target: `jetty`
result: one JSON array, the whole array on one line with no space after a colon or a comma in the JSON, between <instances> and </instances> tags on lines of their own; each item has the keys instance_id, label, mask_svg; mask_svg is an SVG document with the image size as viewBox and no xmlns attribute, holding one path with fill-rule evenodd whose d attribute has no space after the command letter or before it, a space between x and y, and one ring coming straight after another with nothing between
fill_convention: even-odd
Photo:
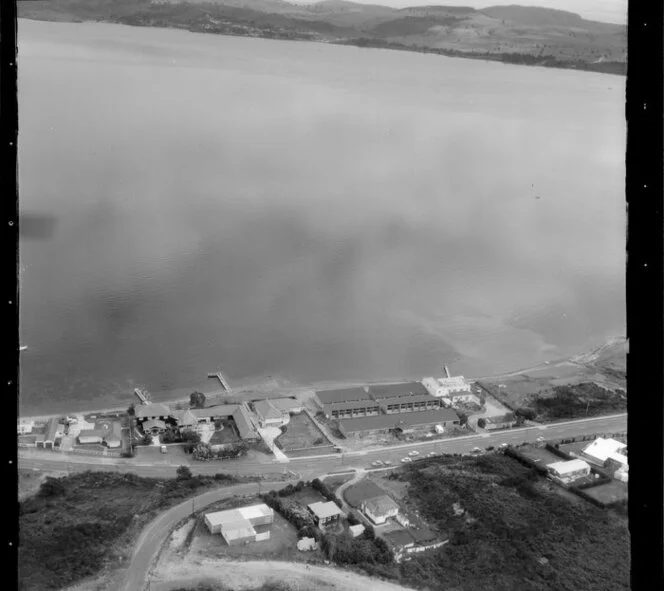
<instances>
[{"instance_id":1,"label":"jetty","mask_svg":"<svg viewBox=\"0 0 664 591\"><path fill-rule=\"evenodd\" d=\"M208 378L217 378L220 382L225 391L230 393L232 391L230 386L221 371L217 371L217 372L208 373Z\"/></svg>"},{"instance_id":2,"label":"jetty","mask_svg":"<svg viewBox=\"0 0 664 591\"><path fill-rule=\"evenodd\" d=\"M143 405L150 404L150 401L151 402L149 393L145 389L135 388L134 391L135 394Z\"/></svg>"}]
</instances>

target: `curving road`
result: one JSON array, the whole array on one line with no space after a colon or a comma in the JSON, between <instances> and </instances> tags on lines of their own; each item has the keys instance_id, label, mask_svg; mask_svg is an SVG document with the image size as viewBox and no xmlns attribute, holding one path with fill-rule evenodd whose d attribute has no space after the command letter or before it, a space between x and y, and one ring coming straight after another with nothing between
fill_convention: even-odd
<instances>
[{"instance_id":1,"label":"curving road","mask_svg":"<svg viewBox=\"0 0 664 591\"><path fill-rule=\"evenodd\" d=\"M144 530L138 540L125 576L121 583L116 587L116 591L141 591L147 583L150 569L162 546L165 542L174 526L191 514L195 509L199 509L223 499L238 495L249 495L259 493L261 485L265 491L269 488L280 489L287 485L283 482L269 482L244 484L221 489L212 490L192 498L166 511L150 523Z\"/></svg>"}]
</instances>

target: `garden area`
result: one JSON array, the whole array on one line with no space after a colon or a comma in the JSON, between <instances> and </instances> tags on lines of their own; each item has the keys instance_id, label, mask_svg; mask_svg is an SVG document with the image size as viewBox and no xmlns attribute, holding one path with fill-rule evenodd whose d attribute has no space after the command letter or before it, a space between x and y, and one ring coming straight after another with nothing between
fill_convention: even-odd
<instances>
[{"instance_id":1,"label":"garden area","mask_svg":"<svg viewBox=\"0 0 664 591\"><path fill-rule=\"evenodd\" d=\"M275 440L275 444L283 451L286 452L318 447L327 447L332 445L331 443L320 430L306 413L303 412L299 414L292 415L288 424L282 427L282 434Z\"/></svg>"}]
</instances>

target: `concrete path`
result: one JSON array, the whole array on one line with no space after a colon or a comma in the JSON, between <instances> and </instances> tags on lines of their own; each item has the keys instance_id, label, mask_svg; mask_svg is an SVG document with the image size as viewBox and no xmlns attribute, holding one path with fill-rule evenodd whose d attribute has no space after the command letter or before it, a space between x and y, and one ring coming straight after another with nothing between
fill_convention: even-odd
<instances>
[{"instance_id":1,"label":"concrete path","mask_svg":"<svg viewBox=\"0 0 664 591\"><path fill-rule=\"evenodd\" d=\"M277 437L281 434L280 429L273 427L268 427L260 428L259 426L258 431L268 447L273 453L278 461L286 463L291 460L275 445L274 440Z\"/></svg>"},{"instance_id":2,"label":"concrete path","mask_svg":"<svg viewBox=\"0 0 664 591\"><path fill-rule=\"evenodd\" d=\"M335 493L341 502L344 510L347 514L352 508L348 504L343 496L344 491L350 487L358 483L362 479L366 476L366 470L362 469L357 469L352 479L345 483L340 486Z\"/></svg>"}]
</instances>

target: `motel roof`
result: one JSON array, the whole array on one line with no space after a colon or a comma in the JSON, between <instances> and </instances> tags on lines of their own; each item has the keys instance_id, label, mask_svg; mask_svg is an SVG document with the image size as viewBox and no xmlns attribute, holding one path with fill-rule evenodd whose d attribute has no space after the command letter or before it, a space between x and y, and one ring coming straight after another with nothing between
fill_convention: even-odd
<instances>
[{"instance_id":1,"label":"motel roof","mask_svg":"<svg viewBox=\"0 0 664 591\"><path fill-rule=\"evenodd\" d=\"M265 504L257 504L252 506L242 507L238 509L242 517L248 520L257 519L274 515L274 511L269 507Z\"/></svg>"},{"instance_id":2,"label":"motel roof","mask_svg":"<svg viewBox=\"0 0 664 591\"><path fill-rule=\"evenodd\" d=\"M335 402L327 404L323 404L326 411L343 410L351 410L363 408L378 408L379 404L375 401L370 399L366 399L362 400L354 401L339 402Z\"/></svg>"},{"instance_id":3,"label":"motel roof","mask_svg":"<svg viewBox=\"0 0 664 591\"><path fill-rule=\"evenodd\" d=\"M78 437L99 437L104 438L108 435L112 433L109 429L92 429L90 430L81 430L78 435Z\"/></svg>"},{"instance_id":4,"label":"motel roof","mask_svg":"<svg viewBox=\"0 0 664 591\"><path fill-rule=\"evenodd\" d=\"M195 425L198 421L198 417L190 410L188 409L186 410L175 410L172 412L172 416L177 419L178 424L181 426Z\"/></svg>"},{"instance_id":5,"label":"motel roof","mask_svg":"<svg viewBox=\"0 0 664 591\"><path fill-rule=\"evenodd\" d=\"M59 423L58 419L54 417L50 419L47 425L47 429L46 429L44 441L54 441L55 438L58 431Z\"/></svg>"},{"instance_id":6,"label":"motel roof","mask_svg":"<svg viewBox=\"0 0 664 591\"><path fill-rule=\"evenodd\" d=\"M428 390L419 382L407 382L403 383L375 385L369 386L369 390L374 399L379 400L383 398L411 396L423 394L424 395L429 395Z\"/></svg>"},{"instance_id":7,"label":"motel roof","mask_svg":"<svg viewBox=\"0 0 664 591\"><path fill-rule=\"evenodd\" d=\"M583 450L583 453L602 462L604 462L612 454L623 451L627 446L619 441L612 439L606 439L599 437Z\"/></svg>"},{"instance_id":8,"label":"motel roof","mask_svg":"<svg viewBox=\"0 0 664 591\"><path fill-rule=\"evenodd\" d=\"M411 404L425 402L435 402L440 404L440 399L427 393L428 394L417 394L405 396L394 396L381 398L375 397L382 405L399 404Z\"/></svg>"},{"instance_id":9,"label":"motel roof","mask_svg":"<svg viewBox=\"0 0 664 591\"><path fill-rule=\"evenodd\" d=\"M373 514L377 516L383 516L388 514L389 512L399 508L398 504L393 499L386 495L383 495L366 500L364 503L365 508Z\"/></svg>"},{"instance_id":10,"label":"motel roof","mask_svg":"<svg viewBox=\"0 0 664 591\"><path fill-rule=\"evenodd\" d=\"M320 519L324 519L338 515L343 515L343 512L334 502L331 501L327 502L318 502L308 505L308 507L314 514L314 515Z\"/></svg>"},{"instance_id":11,"label":"motel roof","mask_svg":"<svg viewBox=\"0 0 664 591\"><path fill-rule=\"evenodd\" d=\"M282 412L276 408L270 401L266 400L262 400L254 403L254 407L256 411L264 420L273 419L282 419Z\"/></svg>"},{"instance_id":12,"label":"motel roof","mask_svg":"<svg viewBox=\"0 0 664 591\"><path fill-rule=\"evenodd\" d=\"M578 459L574 459L572 460L555 462L547 465L547 467L559 474L567 474L581 470L589 469L590 467L585 461Z\"/></svg>"},{"instance_id":13,"label":"motel roof","mask_svg":"<svg viewBox=\"0 0 664 591\"><path fill-rule=\"evenodd\" d=\"M274 407L283 412L286 412L298 408L302 408L302 403L294 398L278 398L270 399L270 402Z\"/></svg>"},{"instance_id":14,"label":"motel roof","mask_svg":"<svg viewBox=\"0 0 664 591\"><path fill-rule=\"evenodd\" d=\"M246 517L242 515L241 511L238 509L231 509L224 511L209 513L205 515L206 520L213 526L219 525L223 529L241 529L247 527L251 528L252 526Z\"/></svg>"},{"instance_id":15,"label":"motel roof","mask_svg":"<svg viewBox=\"0 0 664 591\"><path fill-rule=\"evenodd\" d=\"M515 417L514 413L508 413L499 416L487 417L485 419L487 423L498 424L506 422L510 422L515 421Z\"/></svg>"},{"instance_id":16,"label":"motel roof","mask_svg":"<svg viewBox=\"0 0 664 591\"><path fill-rule=\"evenodd\" d=\"M241 438L249 438L255 435L255 430L247 411L244 406L238 406L231 416L233 418Z\"/></svg>"},{"instance_id":17,"label":"motel roof","mask_svg":"<svg viewBox=\"0 0 664 591\"><path fill-rule=\"evenodd\" d=\"M151 403L146 405L139 405L135 407L135 416L138 418L142 418L164 416L171 416L171 409L168 405L160 403Z\"/></svg>"},{"instance_id":18,"label":"motel roof","mask_svg":"<svg viewBox=\"0 0 664 591\"><path fill-rule=\"evenodd\" d=\"M408 427L459 421L458 415L451 409L444 408L434 410L404 413L399 413L346 419L339 421L340 425L345 432L354 432Z\"/></svg>"},{"instance_id":19,"label":"motel roof","mask_svg":"<svg viewBox=\"0 0 664 591\"><path fill-rule=\"evenodd\" d=\"M223 404L204 408L190 410L189 412L198 419L215 417L218 416L228 417L232 416L239 406L234 404Z\"/></svg>"},{"instance_id":20,"label":"motel roof","mask_svg":"<svg viewBox=\"0 0 664 591\"><path fill-rule=\"evenodd\" d=\"M372 398L365 389L361 387L333 390L317 391L316 394L321 403L325 404L364 400L369 400Z\"/></svg>"}]
</instances>

